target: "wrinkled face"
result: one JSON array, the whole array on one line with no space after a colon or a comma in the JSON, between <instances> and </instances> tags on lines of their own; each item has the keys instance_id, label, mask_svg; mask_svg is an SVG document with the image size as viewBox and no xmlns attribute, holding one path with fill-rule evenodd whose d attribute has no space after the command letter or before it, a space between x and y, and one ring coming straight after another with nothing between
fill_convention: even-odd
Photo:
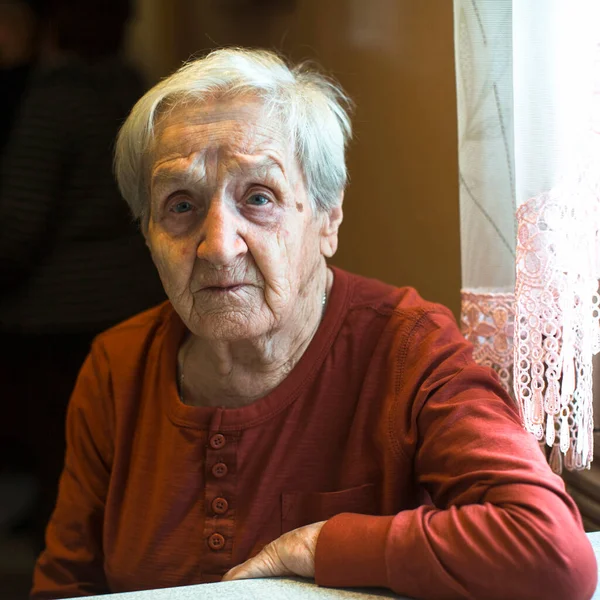
<instances>
[{"instance_id":1,"label":"wrinkled face","mask_svg":"<svg viewBox=\"0 0 600 600\"><path fill-rule=\"evenodd\" d=\"M313 211L293 149L276 120L265 117L258 103L248 97L178 108L158 125L150 177L151 203L146 238L167 294L177 311L192 333L204 338L235 341L260 336L286 326L309 294L314 294L313 276L324 266L324 257L335 253L341 207L327 214Z\"/></svg>"}]
</instances>

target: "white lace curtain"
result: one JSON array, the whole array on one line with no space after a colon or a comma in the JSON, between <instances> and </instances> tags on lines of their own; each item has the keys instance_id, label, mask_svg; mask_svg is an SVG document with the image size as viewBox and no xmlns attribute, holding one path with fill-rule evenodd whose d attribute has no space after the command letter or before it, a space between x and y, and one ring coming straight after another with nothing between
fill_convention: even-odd
<instances>
[{"instance_id":1,"label":"white lace curtain","mask_svg":"<svg viewBox=\"0 0 600 600\"><path fill-rule=\"evenodd\" d=\"M454 0L458 114L463 292L462 324L465 335L473 342L477 361L492 366L519 405L525 427L551 448L550 461L554 470L589 468L593 452L592 355L600 349L598 310L600 177L600 0Z\"/></svg>"}]
</instances>

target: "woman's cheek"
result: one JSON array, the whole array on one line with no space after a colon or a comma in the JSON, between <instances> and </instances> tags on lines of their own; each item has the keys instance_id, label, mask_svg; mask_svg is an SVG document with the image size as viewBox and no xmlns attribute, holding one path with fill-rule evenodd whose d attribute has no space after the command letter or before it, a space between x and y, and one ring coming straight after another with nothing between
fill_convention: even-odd
<instances>
[{"instance_id":1,"label":"woman's cheek","mask_svg":"<svg viewBox=\"0 0 600 600\"><path fill-rule=\"evenodd\" d=\"M176 256L179 263L183 263L194 262L196 257L196 248L190 245L186 244L182 244L176 251Z\"/></svg>"},{"instance_id":2,"label":"woman's cheek","mask_svg":"<svg viewBox=\"0 0 600 600\"><path fill-rule=\"evenodd\" d=\"M194 252L182 245L173 245L172 243L167 245L162 245L152 252L154 260L162 279L167 279L172 283L178 282L184 273L191 270L191 265L186 264L194 260L193 256Z\"/></svg>"},{"instance_id":3,"label":"woman's cheek","mask_svg":"<svg viewBox=\"0 0 600 600\"><path fill-rule=\"evenodd\" d=\"M285 233L278 235L265 236L256 244L256 248L253 253L255 260L260 269L267 278L268 275L275 276L279 276L287 271L289 264Z\"/></svg>"}]
</instances>

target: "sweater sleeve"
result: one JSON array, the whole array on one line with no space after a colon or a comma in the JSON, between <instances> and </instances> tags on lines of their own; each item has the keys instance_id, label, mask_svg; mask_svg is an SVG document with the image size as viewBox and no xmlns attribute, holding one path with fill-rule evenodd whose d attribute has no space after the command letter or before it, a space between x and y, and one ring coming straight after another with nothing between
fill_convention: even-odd
<instances>
[{"instance_id":1,"label":"sweater sleeve","mask_svg":"<svg viewBox=\"0 0 600 600\"><path fill-rule=\"evenodd\" d=\"M393 355L399 357L390 372L393 407L390 411L390 443L398 456L412 461L418 481L431 497L433 504L387 516L340 514L326 522L318 539L315 563L317 584L328 586L373 586L389 588L400 594L422 599L478 598L494 599L547 598L571 600L590 599L596 587L597 573L595 557L574 502L566 493L562 480L551 472L533 436L525 431L513 402L506 394L492 371L473 363L470 346L462 337L452 318L442 313L424 313L407 335L400 336Z\"/></svg>"},{"instance_id":2,"label":"sweater sleeve","mask_svg":"<svg viewBox=\"0 0 600 600\"><path fill-rule=\"evenodd\" d=\"M83 366L70 401L67 417L66 436L67 445L64 468L60 481L57 503L46 532L46 548L39 558L35 567L31 600L78 597L109 592L104 573L102 534L105 505L112 461L112 411L110 407L110 377L106 360L96 342Z\"/></svg>"}]
</instances>

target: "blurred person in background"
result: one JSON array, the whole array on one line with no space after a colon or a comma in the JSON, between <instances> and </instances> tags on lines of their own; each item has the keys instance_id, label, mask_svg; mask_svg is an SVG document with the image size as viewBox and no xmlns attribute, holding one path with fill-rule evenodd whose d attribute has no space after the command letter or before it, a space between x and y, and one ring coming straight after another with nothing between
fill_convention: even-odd
<instances>
[{"instance_id":1,"label":"blurred person in background","mask_svg":"<svg viewBox=\"0 0 600 600\"><path fill-rule=\"evenodd\" d=\"M29 461L41 488L35 512L27 521L29 529L41 546L45 524L53 506L64 453L64 422L66 406L78 372L95 335L118 322L161 301L164 296L143 239L120 196L112 171L112 151L117 130L144 88L139 75L119 57L130 10L129 3L121 0L82 2L70 0L51 0L44 5L44 20L40 27L40 55L31 75L2 154L0 188L0 338L3 415L1 430L3 457L2 471L10 470L15 464Z\"/></svg>"},{"instance_id":2,"label":"blurred person in background","mask_svg":"<svg viewBox=\"0 0 600 600\"><path fill-rule=\"evenodd\" d=\"M0 158L13 127L16 114L28 84L39 51L40 37L41 5L34 0L0 0ZM1 444L2 458L0 464L0 532L4 531L7 523L11 522L30 507L35 488L35 482L30 473L28 454L23 447L17 449L14 444ZM0 386L5 386L5 378L0 365ZM2 392L6 391L6 387L0 387L0 398L4 397Z\"/></svg>"},{"instance_id":3,"label":"blurred person in background","mask_svg":"<svg viewBox=\"0 0 600 600\"><path fill-rule=\"evenodd\" d=\"M32 0L0 0L0 154L3 149L9 136L17 109L27 85L36 57L39 46L39 14L40 4Z\"/></svg>"}]
</instances>

